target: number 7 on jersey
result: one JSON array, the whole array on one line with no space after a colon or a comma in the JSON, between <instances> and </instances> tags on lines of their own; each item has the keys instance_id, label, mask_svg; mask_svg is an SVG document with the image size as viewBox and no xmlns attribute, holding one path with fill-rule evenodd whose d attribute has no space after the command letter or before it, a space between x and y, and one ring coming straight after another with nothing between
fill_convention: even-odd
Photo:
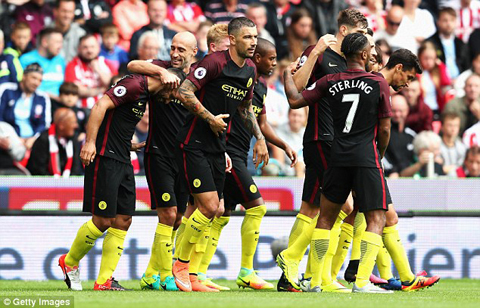
<instances>
[{"instance_id":1,"label":"number 7 on jersey","mask_svg":"<svg viewBox=\"0 0 480 308\"><path fill-rule=\"evenodd\" d=\"M343 130L343 133L349 133L352 127L354 119L357 109L359 101L360 95L361 94L344 94L342 98L342 102L348 103L352 103L352 106L351 106L346 119L345 126Z\"/></svg>"}]
</instances>

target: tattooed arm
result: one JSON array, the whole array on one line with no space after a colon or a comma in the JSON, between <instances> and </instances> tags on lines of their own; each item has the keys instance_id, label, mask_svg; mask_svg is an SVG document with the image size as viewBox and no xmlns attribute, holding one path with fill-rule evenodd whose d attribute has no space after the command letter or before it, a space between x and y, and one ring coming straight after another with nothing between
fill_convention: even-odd
<instances>
[{"instance_id":1,"label":"tattooed arm","mask_svg":"<svg viewBox=\"0 0 480 308\"><path fill-rule=\"evenodd\" d=\"M227 124L222 120L230 116L227 114L220 114L215 116L202 105L195 95L197 88L191 81L187 79L182 84L176 93L176 98L180 100L183 104L189 111L208 123L213 132L218 136L224 131L226 130Z\"/></svg>"},{"instance_id":2,"label":"tattooed arm","mask_svg":"<svg viewBox=\"0 0 480 308\"><path fill-rule=\"evenodd\" d=\"M262 133L259 126L253 111L252 100L246 100L241 103L238 108L239 115L240 115L248 131L249 131L254 135L257 140L253 149L253 161L257 169L261 162L264 162L264 165L267 165L269 160L268 151L265 140L265 138Z\"/></svg>"}]
</instances>

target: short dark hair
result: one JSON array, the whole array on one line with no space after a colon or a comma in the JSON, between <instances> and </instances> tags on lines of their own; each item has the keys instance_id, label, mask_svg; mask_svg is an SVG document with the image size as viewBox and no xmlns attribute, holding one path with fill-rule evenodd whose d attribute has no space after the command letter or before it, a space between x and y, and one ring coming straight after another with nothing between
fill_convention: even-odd
<instances>
[{"instance_id":1,"label":"short dark hair","mask_svg":"<svg viewBox=\"0 0 480 308\"><path fill-rule=\"evenodd\" d=\"M369 27L367 29L367 34L373 37L374 33L373 29Z\"/></svg>"},{"instance_id":2,"label":"short dark hair","mask_svg":"<svg viewBox=\"0 0 480 308\"><path fill-rule=\"evenodd\" d=\"M180 79L181 83L185 80L187 76L184 71L178 68L175 68L171 67L167 69L168 72L176 76Z\"/></svg>"},{"instance_id":3,"label":"short dark hair","mask_svg":"<svg viewBox=\"0 0 480 308\"><path fill-rule=\"evenodd\" d=\"M59 34L63 36L62 32L58 29L54 28L43 28L39 33L38 37L38 41L41 42L44 38L48 37L53 34Z\"/></svg>"},{"instance_id":4,"label":"short dark hair","mask_svg":"<svg viewBox=\"0 0 480 308\"><path fill-rule=\"evenodd\" d=\"M109 35L119 35L119 31L116 25L112 23L106 23L100 27L100 32L102 36Z\"/></svg>"},{"instance_id":5,"label":"short dark hair","mask_svg":"<svg viewBox=\"0 0 480 308\"><path fill-rule=\"evenodd\" d=\"M75 0L59 0L55 1L54 7L58 9L59 8L61 3L64 2L74 2L75 4Z\"/></svg>"},{"instance_id":6,"label":"short dark hair","mask_svg":"<svg viewBox=\"0 0 480 308\"><path fill-rule=\"evenodd\" d=\"M276 49L275 45L271 42L267 40L262 38L258 38L257 43L256 50L255 48L255 53L258 53L263 57L267 51L272 49L274 50Z\"/></svg>"},{"instance_id":7,"label":"short dark hair","mask_svg":"<svg viewBox=\"0 0 480 308\"><path fill-rule=\"evenodd\" d=\"M256 27L255 23L251 20L245 17L239 17L231 20L228 25L228 34L231 35L235 35L241 28L246 27Z\"/></svg>"},{"instance_id":8,"label":"short dark hair","mask_svg":"<svg viewBox=\"0 0 480 308\"><path fill-rule=\"evenodd\" d=\"M363 29L368 27L368 22L364 14L362 14L359 10L351 8L343 10L338 13L337 23L339 28L343 25L353 28L358 26Z\"/></svg>"},{"instance_id":9,"label":"short dark hair","mask_svg":"<svg viewBox=\"0 0 480 308\"><path fill-rule=\"evenodd\" d=\"M88 33L86 34L81 37L80 38L78 43L79 45L84 41L92 37L96 40L97 40L94 34Z\"/></svg>"},{"instance_id":10,"label":"short dark hair","mask_svg":"<svg viewBox=\"0 0 480 308\"><path fill-rule=\"evenodd\" d=\"M59 92L61 96L63 94L68 95L74 95L78 96L79 88L75 83L71 82L64 82L60 87Z\"/></svg>"},{"instance_id":11,"label":"short dark hair","mask_svg":"<svg viewBox=\"0 0 480 308\"><path fill-rule=\"evenodd\" d=\"M407 49L399 49L392 53L386 66L387 69L392 69L398 64L403 64L403 71L410 70L414 68L417 74L422 74L423 70L420 64L417 56Z\"/></svg>"},{"instance_id":12,"label":"short dark hair","mask_svg":"<svg viewBox=\"0 0 480 308\"><path fill-rule=\"evenodd\" d=\"M440 9L438 14L439 18L442 14L448 14L456 18L457 18L457 14L455 10L453 8L449 7L445 7L441 9Z\"/></svg>"},{"instance_id":13,"label":"short dark hair","mask_svg":"<svg viewBox=\"0 0 480 308\"><path fill-rule=\"evenodd\" d=\"M369 42L366 36L360 33L351 33L346 36L343 41L341 47L341 51L345 56L348 59L355 55L361 51L367 46L369 46Z\"/></svg>"},{"instance_id":14,"label":"short dark hair","mask_svg":"<svg viewBox=\"0 0 480 308\"><path fill-rule=\"evenodd\" d=\"M474 146L470 147L467 151L465 157L465 161L469 156L470 155L480 155L480 147L478 146Z\"/></svg>"}]
</instances>

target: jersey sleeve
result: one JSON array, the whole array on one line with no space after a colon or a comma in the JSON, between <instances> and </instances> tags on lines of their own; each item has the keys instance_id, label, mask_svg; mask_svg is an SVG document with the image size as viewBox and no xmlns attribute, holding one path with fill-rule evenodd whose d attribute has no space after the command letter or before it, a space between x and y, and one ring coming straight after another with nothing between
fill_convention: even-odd
<instances>
[{"instance_id":1,"label":"jersey sleeve","mask_svg":"<svg viewBox=\"0 0 480 308\"><path fill-rule=\"evenodd\" d=\"M306 102L310 105L313 104L318 103L320 100L325 94L328 86L327 81L327 76L325 76L311 85L311 86L306 89L301 93Z\"/></svg>"},{"instance_id":2,"label":"jersey sleeve","mask_svg":"<svg viewBox=\"0 0 480 308\"><path fill-rule=\"evenodd\" d=\"M382 78L381 79L379 83L380 89L380 93L378 109L378 118L387 118L392 117L393 114L391 106L390 88L386 80Z\"/></svg>"},{"instance_id":3,"label":"jersey sleeve","mask_svg":"<svg viewBox=\"0 0 480 308\"><path fill-rule=\"evenodd\" d=\"M198 91L205 86L209 81L215 78L220 74L221 70L220 66L221 66L217 53L213 53L215 54L208 55L198 63L197 67L188 74L187 79L191 81L197 88ZM251 93L247 94L251 96Z\"/></svg>"},{"instance_id":4,"label":"jersey sleeve","mask_svg":"<svg viewBox=\"0 0 480 308\"><path fill-rule=\"evenodd\" d=\"M245 98L245 100L251 100L253 99L254 87L255 82L252 82L252 85L251 85ZM256 77L256 66L255 66L252 61L252 66L254 70L252 75L251 77L253 81Z\"/></svg>"},{"instance_id":5,"label":"jersey sleeve","mask_svg":"<svg viewBox=\"0 0 480 308\"><path fill-rule=\"evenodd\" d=\"M151 60L146 60L146 61L151 63L157 66L161 67L165 69L169 68L171 65L170 66L170 61L165 61L158 59L153 59Z\"/></svg>"},{"instance_id":6,"label":"jersey sleeve","mask_svg":"<svg viewBox=\"0 0 480 308\"><path fill-rule=\"evenodd\" d=\"M108 90L105 94L112 100L116 107L128 103L132 103L136 101L140 95L146 91L146 83L141 75L127 75L124 79L120 80L117 84Z\"/></svg>"}]
</instances>

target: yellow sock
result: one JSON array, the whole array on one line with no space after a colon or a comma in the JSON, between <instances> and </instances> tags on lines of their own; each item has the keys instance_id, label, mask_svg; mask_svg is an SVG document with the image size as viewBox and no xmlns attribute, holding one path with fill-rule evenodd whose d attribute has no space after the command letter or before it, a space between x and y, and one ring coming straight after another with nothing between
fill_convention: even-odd
<instances>
[{"instance_id":1,"label":"yellow sock","mask_svg":"<svg viewBox=\"0 0 480 308\"><path fill-rule=\"evenodd\" d=\"M343 221L348 215L344 212L340 211L339 215L336 220L332 228L330 233L330 237L329 246L324 258L324 262L322 274L322 285L328 285L333 282L331 274L332 270L332 260L335 253L337 249L341 229L341 225Z\"/></svg>"},{"instance_id":2,"label":"yellow sock","mask_svg":"<svg viewBox=\"0 0 480 308\"><path fill-rule=\"evenodd\" d=\"M328 249L330 238L330 230L316 228L313 232L311 241L310 245L312 253L311 263L310 267L312 272L311 288L321 285L321 280L325 255Z\"/></svg>"},{"instance_id":3,"label":"yellow sock","mask_svg":"<svg viewBox=\"0 0 480 308\"><path fill-rule=\"evenodd\" d=\"M284 255L287 259L295 259L300 261L302 260L306 250L311 241L313 232L314 232L318 219L318 215L317 215L294 242L291 246L290 246L285 250Z\"/></svg>"},{"instance_id":4,"label":"yellow sock","mask_svg":"<svg viewBox=\"0 0 480 308\"><path fill-rule=\"evenodd\" d=\"M223 217L215 217L212 223L209 240L207 244L206 250L199 267L198 272L206 274L212 259L215 254L218 244L221 233L224 227L229 223L230 217L226 217L222 216Z\"/></svg>"},{"instance_id":5,"label":"yellow sock","mask_svg":"<svg viewBox=\"0 0 480 308\"><path fill-rule=\"evenodd\" d=\"M377 255L381 245L382 245L382 239L380 235L367 231L366 231L363 236L361 243L361 253L358 271L356 277L355 283L357 287L362 288L368 284L370 276L371 276Z\"/></svg>"},{"instance_id":6,"label":"yellow sock","mask_svg":"<svg viewBox=\"0 0 480 308\"><path fill-rule=\"evenodd\" d=\"M393 274L391 270L391 262L392 260L384 244L382 242L382 244L379 251L377 256L376 263L381 278L387 280L391 278L393 278Z\"/></svg>"},{"instance_id":7,"label":"yellow sock","mask_svg":"<svg viewBox=\"0 0 480 308\"><path fill-rule=\"evenodd\" d=\"M305 249L303 251L299 260L300 261L302 260L306 250L311 241L312 235L314 230L315 230L318 220L318 214L312 221L311 223L305 231L306 231L304 235L302 235L302 240L301 245L305 245ZM306 270L304 274L304 279L311 278L312 276L311 261L313 257L312 252L312 250L310 249L307 260Z\"/></svg>"},{"instance_id":8,"label":"yellow sock","mask_svg":"<svg viewBox=\"0 0 480 308\"><path fill-rule=\"evenodd\" d=\"M411 281L416 277L411 270L409 262L403 246L400 239L396 225L389 227L385 227L383 231L383 242L389 253L394 263L397 270L402 281Z\"/></svg>"},{"instance_id":9,"label":"yellow sock","mask_svg":"<svg viewBox=\"0 0 480 308\"><path fill-rule=\"evenodd\" d=\"M101 263L99 273L97 280L97 284L104 284L112 275L116 268L121 256L123 252L123 246L127 231L122 230L111 227L108 229L103 243Z\"/></svg>"},{"instance_id":10,"label":"yellow sock","mask_svg":"<svg viewBox=\"0 0 480 308\"><path fill-rule=\"evenodd\" d=\"M241 267L244 268L253 270L253 260L255 252L257 247L260 230L261 221L265 214L267 210L265 205L261 205L246 210L246 213L241 227L242 247Z\"/></svg>"},{"instance_id":11,"label":"yellow sock","mask_svg":"<svg viewBox=\"0 0 480 308\"><path fill-rule=\"evenodd\" d=\"M183 237L183 235L188 218L184 217L182 217L182 220L180 225L178 229L177 228L177 232L175 240L175 249L174 253L173 258L178 259L178 253L179 249L177 249Z\"/></svg>"},{"instance_id":12,"label":"yellow sock","mask_svg":"<svg viewBox=\"0 0 480 308\"><path fill-rule=\"evenodd\" d=\"M177 232L177 230L172 230L171 243L174 243L176 238Z\"/></svg>"},{"instance_id":13,"label":"yellow sock","mask_svg":"<svg viewBox=\"0 0 480 308\"><path fill-rule=\"evenodd\" d=\"M195 245L194 249L192 251L189 268L189 272L192 273L197 274L200 265L206 250L207 244L209 240L210 235L211 223L212 225L211 221L205 229L203 235L200 239Z\"/></svg>"},{"instance_id":14,"label":"yellow sock","mask_svg":"<svg viewBox=\"0 0 480 308\"><path fill-rule=\"evenodd\" d=\"M210 219L205 216L197 209L196 209L188 220L185 227L182 240L179 245L178 259L184 261L190 261L191 252L194 246L200 239L203 235L203 232L210 222Z\"/></svg>"},{"instance_id":15,"label":"yellow sock","mask_svg":"<svg viewBox=\"0 0 480 308\"><path fill-rule=\"evenodd\" d=\"M336 279L341 268L348 253L349 248L353 238L353 231L354 227L350 224L343 222L341 226L341 231L339 241L336 252L332 260L332 279Z\"/></svg>"},{"instance_id":16,"label":"yellow sock","mask_svg":"<svg viewBox=\"0 0 480 308\"><path fill-rule=\"evenodd\" d=\"M152 245L152 250L150 259L145 275L147 277L151 277L160 273L161 280L164 280L168 276L172 276L172 246L171 236L173 229L173 227L159 223L158 223L155 234L154 241Z\"/></svg>"},{"instance_id":17,"label":"yellow sock","mask_svg":"<svg viewBox=\"0 0 480 308\"><path fill-rule=\"evenodd\" d=\"M304 231L312 221L312 218L302 214L297 214L296 219L290 233L288 245L290 247Z\"/></svg>"},{"instance_id":18,"label":"yellow sock","mask_svg":"<svg viewBox=\"0 0 480 308\"><path fill-rule=\"evenodd\" d=\"M364 214L362 213L357 213L354 224L354 232L352 246L352 250L350 259L353 260L359 260L361 255L360 246L362 238L367 226Z\"/></svg>"},{"instance_id":19,"label":"yellow sock","mask_svg":"<svg viewBox=\"0 0 480 308\"><path fill-rule=\"evenodd\" d=\"M102 236L103 234L95 225L92 220L89 220L80 227L69 251L66 256L65 261L66 265L70 267L78 266L80 261L89 251L95 244L96 239Z\"/></svg>"}]
</instances>

